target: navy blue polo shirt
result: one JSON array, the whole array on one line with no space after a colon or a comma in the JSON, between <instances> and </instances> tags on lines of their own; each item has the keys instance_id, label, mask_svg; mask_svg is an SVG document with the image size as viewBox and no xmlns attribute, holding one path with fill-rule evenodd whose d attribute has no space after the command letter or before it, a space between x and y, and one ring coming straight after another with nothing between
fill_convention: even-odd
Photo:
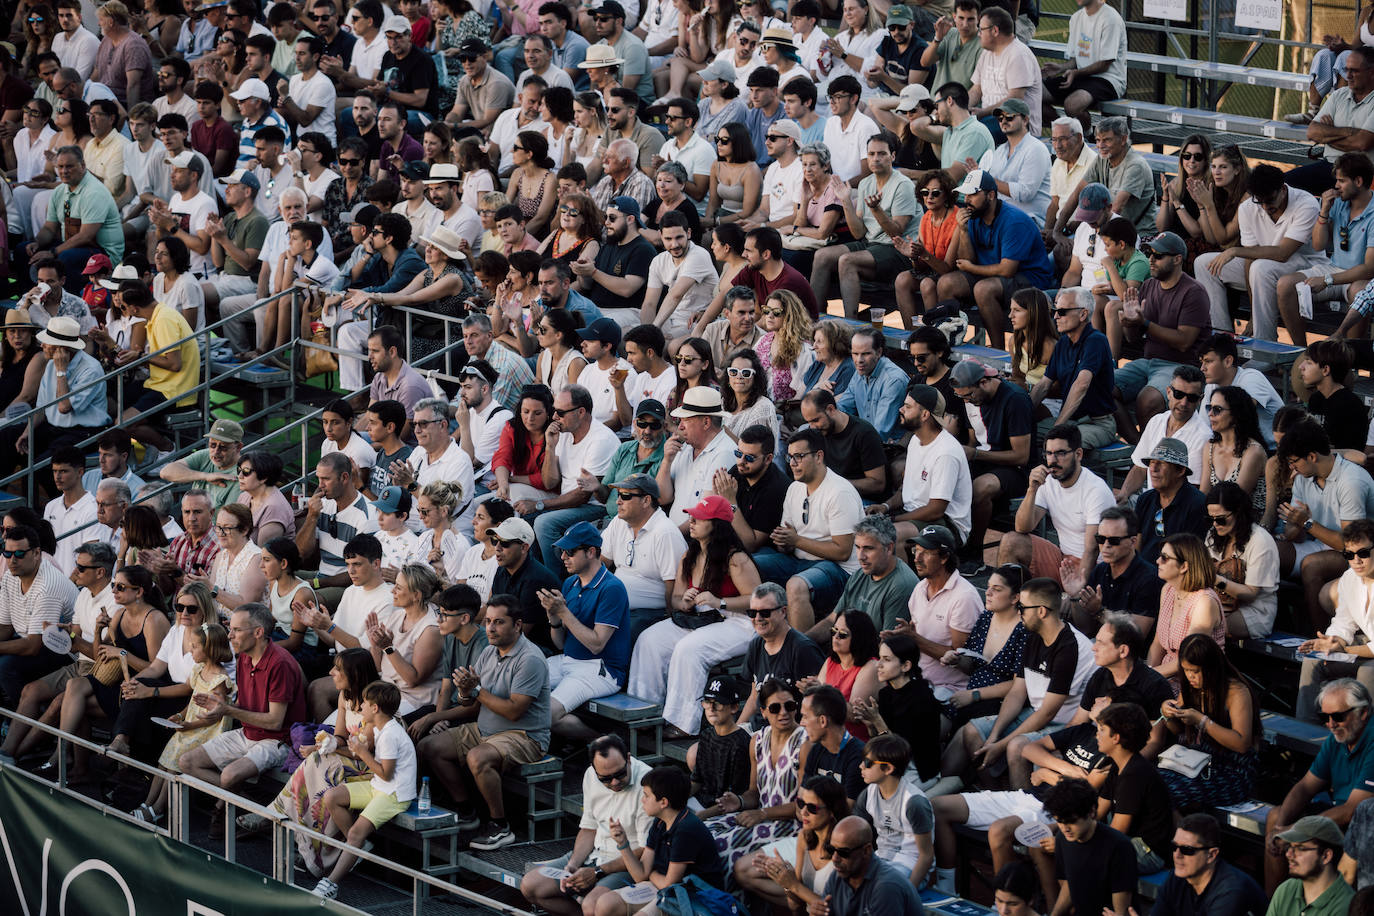
<instances>
[{"instance_id":1,"label":"navy blue polo shirt","mask_svg":"<svg viewBox=\"0 0 1374 916\"><path fill-rule=\"evenodd\" d=\"M1114 383L1114 362L1108 341L1105 334L1086 324L1085 330L1076 344L1067 333L1057 339L1044 377L1060 383L1060 396L1065 398L1081 370L1092 372L1092 380L1086 393L1071 420L1079 420L1113 414L1115 407L1113 395Z\"/></svg>"},{"instance_id":2,"label":"navy blue polo shirt","mask_svg":"<svg viewBox=\"0 0 1374 916\"><path fill-rule=\"evenodd\" d=\"M593 653L569 631L565 636L563 651L568 658L575 660L599 660L603 662L609 674L623 685L626 679L631 656L631 639L628 595L625 585L602 565L590 583L583 587L579 576L570 576L563 582L562 589L569 610L579 622L590 629L599 624L606 624L616 628L600 655Z\"/></svg>"}]
</instances>

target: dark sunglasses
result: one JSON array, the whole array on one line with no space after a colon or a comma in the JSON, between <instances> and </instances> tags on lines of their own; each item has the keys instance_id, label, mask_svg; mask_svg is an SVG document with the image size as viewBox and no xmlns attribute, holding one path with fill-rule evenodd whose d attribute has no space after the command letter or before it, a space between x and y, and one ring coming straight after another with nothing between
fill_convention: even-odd
<instances>
[{"instance_id":1,"label":"dark sunglasses","mask_svg":"<svg viewBox=\"0 0 1374 916\"><path fill-rule=\"evenodd\" d=\"M1100 546L1104 545L1117 546L1123 541L1127 539L1127 536L1108 536L1097 534L1095 537L1096 544Z\"/></svg>"},{"instance_id":2,"label":"dark sunglasses","mask_svg":"<svg viewBox=\"0 0 1374 916\"><path fill-rule=\"evenodd\" d=\"M200 605L196 603L179 603L177 605L178 613L196 613L201 610Z\"/></svg>"},{"instance_id":3,"label":"dark sunglasses","mask_svg":"<svg viewBox=\"0 0 1374 916\"><path fill-rule=\"evenodd\" d=\"M833 858L840 858L847 859L863 849L863 845L851 847L835 846L827 842L824 847L826 853Z\"/></svg>"},{"instance_id":4,"label":"dark sunglasses","mask_svg":"<svg viewBox=\"0 0 1374 916\"><path fill-rule=\"evenodd\" d=\"M1328 713L1319 711L1318 716L1319 720L1330 723L1341 724L1354 712L1357 707L1352 707L1338 712Z\"/></svg>"},{"instance_id":5,"label":"dark sunglasses","mask_svg":"<svg viewBox=\"0 0 1374 916\"><path fill-rule=\"evenodd\" d=\"M7 558L22 559L34 550L30 548L25 549L11 550L0 550L0 556ZM120 586L117 585L114 587L119 590Z\"/></svg>"},{"instance_id":6,"label":"dark sunglasses","mask_svg":"<svg viewBox=\"0 0 1374 916\"><path fill-rule=\"evenodd\" d=\"M471 54L459 54L458 57L460 63L466 63L475 62L479 57L479 55Z\"/></svg>"},{"instance_id":7,"label":"dark sunglasses","mask_svg":"<svg viewBox=\"0 0 1374 916\"><path fill-rule=\"evenodd\" d=\"M1174 852L1184 856L1190 857L1208 849L1216 848L1212 846L1198 846L1174 843L1171 845Z\"/></svg>"},{"instance_id":8,"label":"dark sunglasses","mask_svg":"<svg viewBox=\"0 0 1374 916\"><path fill-rule=\"evenodd\" d=\"M497 544L504 549L510 549L515 546L523 544L524 542L520 540L499 540L493 539L493 543Z\"/></svg>"},{"instance_id":9,"label":"dark sunglasses","mask_svg":"<svg viewBox=\"0 0 1374 916\"><path fill-rule=\"evenodd\" d=\"M1356 559L1364 560L1369 558L1374 552L1374 547L1365 547L1355 550L1343 550L1342 555L1348 561L1352 561Z\"/></svg>"},{"instance_id":10,"label":"dark sunglasses","mask_svg":"<svg viewBox=\"0 0 1374 916\"><path fill-rule=\"evenodd\" d=\"M360 165L362 162L362 158L342 158L342 157L337 160L339 165L348 166Z\"/></svg>"},{"instance_id":11,"label":"dark sunglasses","mask_svg":"<svg viewBox=\"0 0 1374 916\"><path fill-rule=\"evenodd\" d=\"M1231 513L1221 514L1223 515L1210 516L1210 523L1215 526L1227 524L1233 519L1234 515ZM1365 556L1369 556L1367 552Z\"/></svg>"},{"instance_id":12,"label":"dark sunglasses","mask_svg":"<svg viewBox=\"0 0 1374 916\"><path fill-rule=\"evenodd\" d=\"M1209 404L1206 408L1207 413L1210 415L1219 415L1227 411L1229 408L1224 405L1213 405Z\"/></svg>"},{"instance_id":13,"label":"dark sunglasses","mask_svg":"<svg viewBox=\"0 0 1374 916\"><path fill-rule=\"evenodd\" d=\"M609 785L613 782L627 779L629 775L629 767L628 764L618 771L608 776L604 776L597 774L598 781L605 785Z\"/></svg>"},{"instance_id":14,"label":"dark sunglasses","mask_svg":"<svg viewBox=\"0 0 1374 916\"><path fill-rule=\"evenodd\" d=\"M715 137L715 143L719 145L724 144L728 144L731 142L729 137Z\"/></svg>"},{"instance_id":15,"label":"dark sunglasses","mask_svg":"<svg viewBox=\"0 0 1374 916\"><path fill-rule=\"evenodd\" d=\"M1185 152L1180 155L1181 161L1202 161L1206 159L1203 153L1189 153Z\"/></svg>"},{"instance_id":16,"label":"dark sunglasses","mask_svg":"<svg viewBox=\"0 0 1374 916\"><path fill-rule=\"evenodd\" d=\"M810 803L803 802L799 796L796 800L796 806L799 811L805 811L814 815L821 813L825 808L824 804Z\"/></svg>"},{"instance_id":17,"label":"dark sunglasses","mask_svg":"<svg viewBox=\"0 0 1374 916\"><path fill-rule=\"evenodd\" d=\"M1199 403L1202 397L1202 393L1188 393L1182 392L1170 385L1169 390L1170 395L1176 399L1186 401L1190 403Z\"/></svg>"},{"instance_id":18,"label":"dark sunglasses","mask_svg":"<svg viewBox=\"0 0 1374 916\"><path fill-rule=\"evenodd\" d=\"M641 429L661 429L663 425L662 421L652 420L636 420L636 426Z\"/></svg>"},{"instance_id":19,"label":"dark sunglasses","mask_svg":"<svg viewBox=\"0 0 1374 916\"><path fill-rule=\"evenodd\" d=\"M923 189L918 193L922 197L935 197L942 196L944 192L943 189L937 189Z\"/></svg>"},{"instance_id":20,"label":"dark sunglasses","mask_svg":"<svg viewBox=\"0 0 1374 916\"><path fill-rule=\"evenodd\" d=\"M771 714L776 715L783 711L790 712L795 712L798 707L798 703L792 699L787 701L771 703L766 706L767 712Z\"/></svg>"},{"instance_id":21,"label":"dark sunglasses","mask_svg":"<svg viewBox=\"0 0 1374 916\"><path fill-rule=\"evenodd\" d=\"M737 459L742 460L746 463L751 464L762 459L763 456L759 456L746 454L737 449L733 452Z\"/></svg>"},{"instance_id":22,"label":"dark sunglasses","mask_svg":"<svg viewBox=\"0 0 1374 916\"><path fill-rule=\"evenodd\" d=\"M759 609L749 608L747 611L748 617L752 619L761 617L767 619L774 613L783 609L780 606L773 608Z\"/></svg>"}]
</instances>

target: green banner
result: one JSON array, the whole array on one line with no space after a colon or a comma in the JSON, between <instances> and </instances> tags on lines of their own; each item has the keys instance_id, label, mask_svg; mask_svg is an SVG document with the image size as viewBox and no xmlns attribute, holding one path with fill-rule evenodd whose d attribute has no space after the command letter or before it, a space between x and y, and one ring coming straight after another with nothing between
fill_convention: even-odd
<instances>
[{"instance_id":1,"label":"green banner","mask_svg":"<svg viewBox=\"0 0 1374 916\"><path fill-rule=\"evenodd\" d=\"M299 888L290 888L245 867L110 816L0 766L0 913L10 916L260 916L265 912L277 916L319 915L321 902Z\"/></svg>"}]
</instances>

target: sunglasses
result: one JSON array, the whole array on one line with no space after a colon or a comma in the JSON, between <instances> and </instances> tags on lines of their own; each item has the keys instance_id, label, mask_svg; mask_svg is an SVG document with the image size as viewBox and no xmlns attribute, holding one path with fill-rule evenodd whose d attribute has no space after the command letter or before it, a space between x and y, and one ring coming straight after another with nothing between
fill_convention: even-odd
<instances>
[{"instance_id":1,"label":"sunglasses","mask_svg":"<svg viewBox=\"0 0 1374 916\"><path fill-rule=\"evenodd\" d=\"M520 540L499 540L493 538L492 542L499 545L502 549L510 549L518 545L524 544L524 542Z\"/></svg>"},{"instance_id":2,"label":"sunglasses","mask_svg":"<svg viewBox=\"0 0 1374 916\"><path fill-rule=\"evenodd\" d=\"M923 189L918 193L922 197L938 197L943 195L943 189Z\"/></svg>"},{"instance_id":3,"label":"sunglasses","mask_svg":"<svg viewBox=\"0 0 1374 916\"><path fill-rule=\"evenodd\" d=\"M746 367L742 368L731 367L727 369L727 375L731 378L752 379L755 374L755 369Z\"/></svg>"},{"instance_id":4,"label":"sunglasses","mask_svg":"<svg viewBox=\"0 0 1374 916\"><path fill-rule=\"evenodd\" d=\"M1342 555L1348 561L1352 561L1356 559L1365 560L1369 558L1374 552L1374 547L1366 547L1355 550L1343 550Z\"/></svg>"},{"instance_id":5,"label":"sunglasses","mask_svg":"<svg viewBox=\"0 0 1374 916\"><path fill-rule=\"evenodd\" d=\"M1174 843L1171 845L1174 852L1184 856L1190 857L1208 849L1216 848L1212 846L1198 846Z\"/></svg>"},{"instance_id":6,"label":"sunglasses","mask_svg":"<svg viewBox=\"0 0 1374 916\"><path fill-rule=\"evenodd\" d=\"M472 54L468 53L469 54L459 54L458 57L460 63L469 63L474 62L479 59L479 55Z\"/></svg>"},{"instance_id":7,"label":"sunglasses","mask_svg":"<svg viewBox=\"0 0 1374 916\"><path fill-rule=\"evenodd\" d=\"M1187 401L1189 403L1199 403L1202 397L1202 393L1188 393L1182 392L1171 385L1168 390L1171 396L1177 400Z\"/></svg>"},{"instance_id":8,"label":"sunglasses","mask_svg":"<svg viewBox=\"0 0 1374 916\"><path fill-rule=\"evenodd\" d=\"M1219 526L1227 524L1233 519L1234 515L1230 513L1220 515L1210 516L1210 521L1212 525Z\"/></svg>"},{"instance_id":9,"label":"sunglasses","mask_svg":"<svg viewBox=\"0 0 1374 916\"><path fill-rule=\"evenodd\" d=\"M195 603L178 603L177 606L178 613L193 614L200 611L200 606Z\"/></svg>"},{"instance_id":10,"label":"sunglasses","mask_svg":"<svg viewBox=\"0 0 1374 916\"><path fill-rule=\"evenodd\" d=\"M517 151L528 152L528 149L518 144L512 146L512 151Z\"/></svg>"},{"instance_id":11,"label":"sunglasses","mask_svg":"<svg viewBox=\"0 0 1374 916\"><path fill-rule=\"evenodd\" d=\"M782 610L781 606L772 608L758 609L751 608L746 611L750 619L761 618L768 619L776 612Z\"/></svg>"},{"instance_id":12,"label":"sunglasses","mask_svg":"<svg viewBox=\"0 0 1374 916\"><path fill-rule=\"evenodd\" d=\"M789 713L795 712L798 707L798 703L792 699L787 701L771 703L766 706L766 711L771 714L776 715L784 711Z\"/></svg>"},{"instance_id":13,"label":"sunglasses","mask_svg":"<svg viewBox=\"0 0 1374 916\"><path fill-rule=\"evenodd\" d=\"M769 134L771 135L766 135L765 139L769 141L777 141L790 138L785 135L773 135Z\"/></svg>"},{"instance_id":14,"label":"sunglasses","mask_svg":"<svg viewBox=\"0 0 1374 916\"><path fill-rule=\"evenodd\" d=\"M641 429L660 429L664 426L662 422L655 420L638 420L635 425Z\"/></svg>"},{"instance_id":15,"label":"sunglasses","mask_svg":"<svg viewBox=\"0 0 1374 916\"><path fill-rule=\"evenodd\" d=\"M863 846L846 847L840 846L835 846L827 842L824 846L825 852L833 858L840 858L847 859L861 850Z\"/></svg>"},{"instance_id":16,"label":"sunglasses","mask_svg":"<svg viewBox=\"0 0 1374 916\"><path fill-rule=\"evenodd\" d=\"M32 547L27 549L7 550L0 550L0 556L7 558L22 559L33 551ZM121 588L117 584L116 589Z\"/></svg>"},{"instance_id":17,"label":"sunglasses","mask_svg":"<svg viewBox=\"0 0 1374 916\"><path fill-rule=\"evenodd\" d=\"M796 806L799 811L804 811L814 815L819 814L826 809L823 804L803 802L801 798L796 798Z\"/></svg>"},{"instance_id":18,"label":"sunglasses","mask_svg":"<svg viewBox=\"0 0 1374 916\"><path fill-rule=\"evenodd\" d=\"M770 308L766 307L761 310L764 315L781 316L785 313L783 308Z\"/></svg>"},{"instance_id":19,"label":"sunglasses","mask_svg":"<svg viewBox=\"0 0 1374 916\"><path fill-rule=\"evenodd\" d=\"M626 780L629 775L629 767L628 764L618 771L608 776L604 776L597 774L598 781L605 785L609 785L614 782Z\"/></svg>"},{"instance_id":20,"label":"sunglasses","mask_svg":"<svg viewBox=\"0 0 1374 916\"><path fill-rule=\"evenodd\" d=\"M693 355L679 355L676 360L677 364L684 365L689 364L697 361L701 361L701 358Z\"/></svg>"},{"instance_id":21,"label":"sunglasses","mask_svg":"<svg viewBox=\"0 0 1374 916\"><path fill-rule=\"evenodd\" d=\"M732 141L727 137L718 137L714 140L717 145L727 145Z\"/></svg>"},{"instance_id":22,"label":"sunglasses","mask_svg":"<svg viewBox=\"0 0 1374 916\"><path fill-rule=\"evenodd\" d=\"M120 592L125 592L134 590L134 586L116 582L111 585L113 591ZM7 551L3 555L8 556L12 555Z\"/></svg>"},{"instance_id":23,"label":"sunglasses","mask_svg":"<svg viewBox=\"0 0 1374 916\"><path fill-rule=\"evenodd\" d=\"M737 459L742 460L746 463L751 464L762 459L763 456L759 455L752 455L744 453L737 449L733 452Z\"/></svg>"},{"instance_id":24,"label":"sunglasses","mask_svg":"<svg viewBox=\"0 0 1374 916\"><path fill-rule=\"evenodd\" d=\"M82 571L91 571L103 568L102 567L93 565L87 565L79 563L74 563L75 569Z\"/></svg>"},{"instance_id":25,"label":"sunglasses","mask_svg":"<svg viewBox=\"0 0 1374 916\"><path fill-rule=\"evenodd\" d=\"M846 639L850 638L851 632L832 627L830 631L832 639Z\"/></svg>"},{"instance_id":26,"label":"sunglasses","mask_svg":"<svg viewBox=\"0 0 1374 916\"><path fill-rule=\"evenodd\" d=\"M1185 152L1180 155L1181 161L1205 161L1205 156L1201 153L1189 153Z\"/></svg>"},{"instance_id":27,"label":"sunglasses","mask_svg":"<svg viewBox=\"0 0 1374 916\"><path fill-rule=\"evenodd\" d=\"M1206 410L1209 415L1219 415L1230 409L1224 405L1207 405Z\"/></svg>"},{"instance_id":28,"label":"sunglasses","mask_svg":"<svg viewBox=\"0 0 1374 916\"><path fill-rule=\"evenodd\" d=\"M1059 317L1063 317L1069 314L1081 310L1077 307L1067 307L1061 308L1057 307L1052 310L1055 316Z\"/></svg>"},{"instance_id":29,"label":"sunglasses","mask_svg":"<svg viewBox=\"0 0 1374 916\"><path fill-rule=\"evenodd\" d=\"M1127 536L1107 536L1099 534L1095 536L1095 541L1099 546L1104 545L1117 546L1123 541L1127 539Z\"/></svg>"},{"instance_id":30,"label":"sunglasses","mask_svg":"<svg viewBox=\"0 0 1374 916\"><path fill-rule=\"evenodd\" d=\"M1337 724L1343 724L1353 711L1358 707L1352 707L1342 711L1329 713L1319 711L1318 716L1319 720L1326 722Z\"/></svg>"}]
</instances>

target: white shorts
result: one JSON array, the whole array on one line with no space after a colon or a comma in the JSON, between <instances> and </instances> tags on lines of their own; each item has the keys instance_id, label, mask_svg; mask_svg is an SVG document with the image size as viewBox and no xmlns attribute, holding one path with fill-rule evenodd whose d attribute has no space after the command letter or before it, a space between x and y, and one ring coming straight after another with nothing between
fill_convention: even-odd
<instances>
[{"instance_id":1,"label":"white shorts","mask_svg":"<svg viewBox=\"0 0 1374 916\"><path fill-rule=\"evenodd\" d=\"M248 759L255 765L257 772L261 773L270 768L279 766L285 761L287 754L287 743L276 739L248 740L241 728L225 732L205 743L202 747L213 763L222 771L239 759Z\"/></svg>"},{"instance_id":2,"label":"white shorts","mask_svg":"<svg viewBox=\"0 0 1374 916\"><path fill-rule=\"evenodd\" d=\"M1002 791L998 792L986 792L966 793L961 796L968 807L969 815L966 824L975 829L987 829L995 822L1007 817L1018 817L1025 823L1039 823L1050 824L1050 818L1044 813L1042 804L1035 796L1023 791Z\"/></svg>"},{"instance_id":3,"label":"white shorts","mask_svg":"<svg viewBox=\"0 0 1374 916\"><path fill-rule=\"evenodd\" d=\"M1331 549L1324 543L1310 536L1307 540L1294 543L1295 557L1293 566L1287 577L1294 579L1299 577L1302 560L1307 556Z\"/></svg>"},{"instance_id":4,"label":"white shorts","mask_svg":"<svg viewBox=\"0 0 1374 916\"><path fill-rule=\"evenodd\" d=\"M552 699L557 700L567 712L571 712L590 700L619 693L623 686L608 673L601 660L573 660L564 655L547 658Z\"/></svg>"}]
</instances>

